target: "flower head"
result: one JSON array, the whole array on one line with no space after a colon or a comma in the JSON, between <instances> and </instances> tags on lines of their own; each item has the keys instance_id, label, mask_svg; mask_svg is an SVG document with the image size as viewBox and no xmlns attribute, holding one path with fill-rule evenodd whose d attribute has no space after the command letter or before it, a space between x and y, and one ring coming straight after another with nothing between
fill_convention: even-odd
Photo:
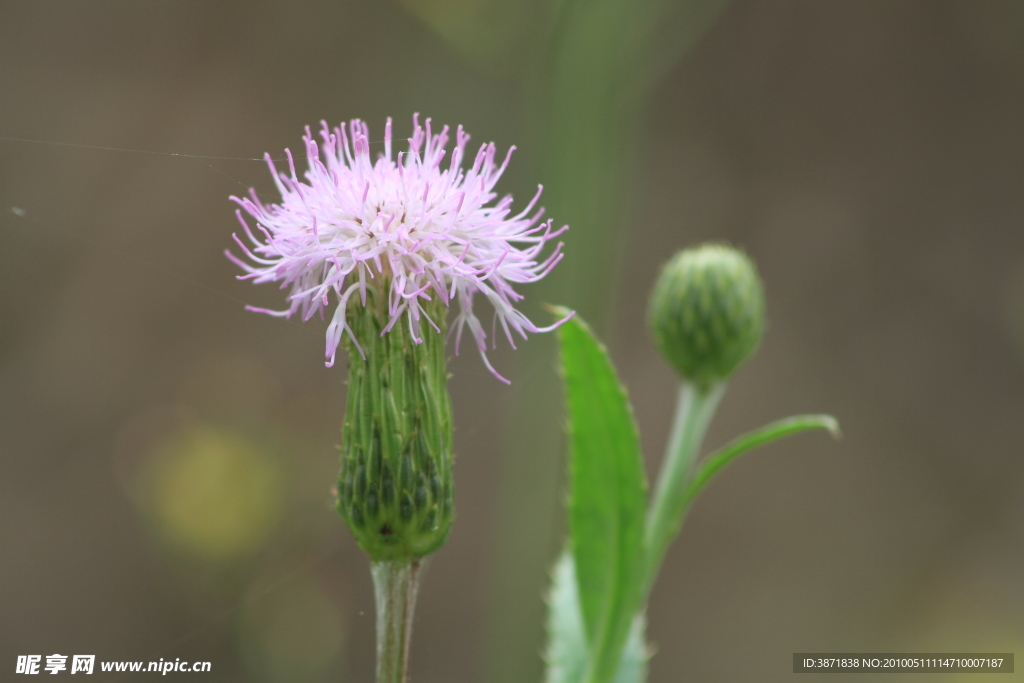
<instances>
[{"instance_id":1,"label":"flower head","mask_svg":"<svg viewBox=\"0 0 1024 683\"><path fill-rule=\"evenodd\" d=\"M494 310L493 336L499 323L514 349L514 334L547 331L557 326L537 327L514 306L522 297L512 285L540 280L562 259L561 242L547 256L542 256L545 245L569 227L554 229L552 221L539 222L544 209L534 210L542 187L523 211L511 216L511 195L499 199L493 189L507 166L513 147L498 166L493 142L480 147L469 170L462 168L469 136L459 126L449 160L442 166L450 133L447 126L433 135L429 118L422 127L415 115L408 151L393 155L391 118L386 121L383 153L371 162L369 128L359 120L331 129L323 122L319 146L307 126L304 138L308 168L302 179L297 176L293 156L286 150L289 173L280 173L268 153L265 157L282 198L280 204L263 205L253 189L246 198L231 197L241 208L236 212L251 246L233 235L249 262L225 252L255 283L278 282L290 291L287 310L247 309L287 318L300 312L303 322L336 303L326 334L326 366L332 366L341 338L347 331L359 352L363 353L346 317L349 306L366 305L368 287L386 298L388 321L382 335L398 324L408 324L413 341L421 342L423 321L439 332L439 323L430 317L431 301L448 307L457 300L459 307L452 329L456 337L456 354L463 331L467 326L490 371L503 380L486 359L487 334L473 308L475 294L483 296ZM255 219L257 231L251 230L242 212Z\"/></svg>"},{"instance_id":2,"label":"flower head","mask_svg":"<svg viewBox=\"0 0 1024 683\"><path fill-rule=\"evenodd\" d=\"M727 379L735 369L754 353L761 341L765 326L765 304L763 288L755 266L743 252L724 245L710 243L680 251L665 265L650 297L648 319L655 343L663 355L683 378L704 387Z\"/></svg>"}]
</instances>

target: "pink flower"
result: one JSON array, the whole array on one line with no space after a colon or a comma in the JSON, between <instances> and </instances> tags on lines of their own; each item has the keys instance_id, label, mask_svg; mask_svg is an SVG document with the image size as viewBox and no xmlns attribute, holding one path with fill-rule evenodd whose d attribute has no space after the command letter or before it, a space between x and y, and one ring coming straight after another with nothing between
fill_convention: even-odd
<instances>
[{"instance_id":1,"label":"pink flower","mask_svg":"<svg viewBox=\"0 0 1024 683\"><path fill-rule=\"evenodd\" d=\"M300 181L291 152L286 150L290 173L279 173L268 153L266 159L282 197L281 204L264 205L251 189L248 198L230 197L241 207L236 213L252 246L233 236L250 263L227 251L227 256L248 273L238 277L260 283L281 281L281 288L290 288L287 310L247 309L287 318L300 311L304 322L331 305L332 294L337 303L326 333L326 366L332 366L343 334L347 331L362 354L362 350L346 320L348 305L366 305L367 287L387 287L389 321L384 334L404 317L414 341L420 343L422 319L439 331L423 305L436 299L449 307L454 300L460 305L452 329L456 336L456 354L464 328L468 327L490 371L503 381L486 358L486 333L472 306L475 294L483 295L494 310L493 336L499 323L514 349L514 335L548 331L558 326L538 327L514 307L521 298L512 284L533 282L545 276L562 258L562 242L543 258L544 245L568 228L553 229L552 221L539 222L543 209L532 212L542 187L523 211L511 217L511 195L498 199L493 189L508 163L513 147L497 167L494 143L482 145L468 171L461 168L469 137L459 126L449 163L442 169L449 128L432 135L430 118L423 128L415 115L408 152L392 155L391 119L386 123L383 154L371 162L368 126L358 120L331 130L322 122L322 150L306 127L305 143L308 169ZM257 232L251 230L241 211L255 219Z\"/></svg>"}]
</instances>

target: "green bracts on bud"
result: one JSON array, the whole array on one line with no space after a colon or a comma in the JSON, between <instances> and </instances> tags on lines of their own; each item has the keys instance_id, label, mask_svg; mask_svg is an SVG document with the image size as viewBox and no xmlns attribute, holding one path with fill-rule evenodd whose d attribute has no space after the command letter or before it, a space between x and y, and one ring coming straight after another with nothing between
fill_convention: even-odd
<instances>
[{"instance_id":1,"label":"green bracts on bud","mask_svg":"<svg viewBox=\"0 0 1024 683\"><path fill-rule=\"evenodd\" d=\"M345 342L349 357L348 397L342 436L337 508L355 536L360 547L375 561L414 561L437 550L446 541L453 519L453 492L452 409L447 387L444 323L446 310L441 306L427 308L427 312L442 328L440 333L425 324L421 332L423 342L416 345L404 319L382 336L381 332L387 323L386 302L375 301L372 292L368 292L367 307L352 307L348 321L365 354L365 359L347 338Z\"/></svg>"},{"instance_id":2,"label":"green bracts on bud","mask_svg":"<svg viewBox=\"0 0 1024 683\"><path fill-rule=\"evenodd\" d=\"M726 245L705 244L676 254L663 269L651 297L648 316L651 332L657 348L683 378L703 388L726 378L756 350L762 338L765 324L765 307L763 289L754 265L745 254Z\"/></svg>"}]
</instances>

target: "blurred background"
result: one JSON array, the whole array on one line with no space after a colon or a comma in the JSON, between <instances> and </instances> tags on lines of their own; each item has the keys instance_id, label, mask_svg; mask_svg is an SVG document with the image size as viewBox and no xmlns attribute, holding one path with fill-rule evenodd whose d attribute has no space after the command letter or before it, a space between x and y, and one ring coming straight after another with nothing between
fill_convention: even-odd
<instances>
[{"instance_id":1,"label":"blurred background","mask_svg":"<svg viewBox=\"0 0 1024 683\"><path fill-rule=\"evenodd\" d=\"M765 422L797 412L833 412L844 426L842 443L811 434L777 444L736 464L699 500L666 563L650 609L651 681L789 681L793 651L1024 652L1024 12L1018 2L739 0L728 2L605 0L306 0L291 2L7 1L0 3L0 639L0 666L10 671L18 654L95 654L99 660L211 660L216 681L372 681L374 606L367 563L331 506L346 371L322 367L324 323L289 323L243 311L244 303L280 308L281 292L236 281L237 270L222 254L237 227L228 196L255 187L266 201L276 197L261 154L300 149L303 126L362 117L379 136L389 115L401 140L415 111L518 151L500 187L524 205L540 181L551 217L571 224L564 262L546 283L523 289L533 319L544 322L543 300L577 308L606 339L636 407L651 473L661 454L673 406L676 380L646 339L643 308L658 267L676 248L720 239L746 249L759 265L768 295L770 327L760 353L736 375L707 440L710 448ZM495 381L472 352L453 360L458 518L449 544L432 559L422 589L413 648L413 674L420 683L539 681L546 573L564 537L562 415L552 334L491 356L513 386Z\"/></svg>"}]
</instances>

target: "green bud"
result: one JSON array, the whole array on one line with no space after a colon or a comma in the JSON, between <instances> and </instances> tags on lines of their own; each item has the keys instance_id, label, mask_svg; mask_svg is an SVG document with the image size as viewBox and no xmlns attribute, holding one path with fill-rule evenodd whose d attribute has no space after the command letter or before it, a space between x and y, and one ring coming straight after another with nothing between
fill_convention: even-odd
<instances>
[{"instance_id":1,"label":"green bud","mask_svg":"<svg viewBox=\"0 0 1024 683\"><path fill-rule=\"evenodd\" d=\"M369 291L367 307L353 306L347 319L365 354L365 359L347 337L345 343L349 356L348 396L342 436L337 508L363 550L375 561L414 561L438 549L446 541L453 519L450 497L453 488L452 413L447 383L444 324L446 309L440 305L426 307L426 313L443 328L438 332L426 325L421 331L422 343L415 343L404 319L382 336L387 321L386 302L377 302Z\"/></svg>"},{"instance_id":2,"label":"green bud","mask_svg":"<svg viewBox=\"0 0 1024 683\"><path fill-rule=\"evenodd\" d=\"M664 268L651 296L648 315L650 329L655 343L661 353L683 378L703 388L725 379L756 350L762 338L765 324L765 307L763 289L754 265L744 253L725 245L705 244L676 254Z\"/></svg>"}]
</instances>

